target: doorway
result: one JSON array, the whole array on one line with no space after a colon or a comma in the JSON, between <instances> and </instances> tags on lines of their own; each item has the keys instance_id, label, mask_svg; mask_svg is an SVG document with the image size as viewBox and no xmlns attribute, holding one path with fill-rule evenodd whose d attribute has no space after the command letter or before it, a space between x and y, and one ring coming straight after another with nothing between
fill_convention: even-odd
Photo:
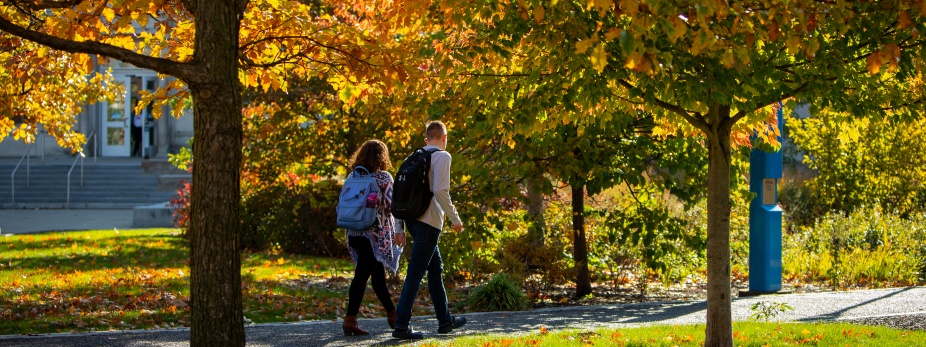
<instances>
[{"instance_id":1,"label":"doorway","mask_svg":"<svg viewBox=\"0 0 926 347\"><path fill-rule=\"evenodd\" d=\"M151 115L151 105L139 114L135 114L135 106L141 98L139 93L143 90L153 93L158 87L159 79L156 73L146 70L134 69L130 71L114 71L114 82L124 85L124 93L116 98L113 103L103 103L101 110L101 129L100 133L101 141L101 156L116 157L149 157L154 144L154 121Z\"/></svg>"}]
</instances>

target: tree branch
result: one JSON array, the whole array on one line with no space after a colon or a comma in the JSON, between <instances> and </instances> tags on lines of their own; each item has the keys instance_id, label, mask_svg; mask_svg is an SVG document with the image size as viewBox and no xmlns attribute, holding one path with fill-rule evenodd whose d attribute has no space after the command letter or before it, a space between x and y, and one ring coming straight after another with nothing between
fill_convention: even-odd
<instances>
[{"instance_id":1,"label":"tree branch","mask_svg":"<svg viewBox=\"0 0 926 347\"><path fill-rule=\"evenodd\" d=\"M678 114L691 124L691 125L703 130L708 129L708 124L703 120L691 115L688 111L678 106L661 100L652 96L652 100L660 107L668 111ZM623 78L617 81L626 88L631 89L638 89ZM642 91L641 94L646 95Z\"/></svg>"},{"instance_id":2,"label":"tree branch","mask_svg":"<svg viewBox=\"0 0 926 347\"><path fill-rule=\"evenodd\" d=\"M14 6L18 7L22 5L27 8L34 11L40 11L50 9L54 9L67 8L76 6L86 0L63 0L57 1L53 0L37 1L31 1L14 0L10 1L5 1Z\"/></svg>"},{"instance_id":3,"label":"tree branch","mask_svg":"<svg viewBox=\"0 0 926 347\"><path fill-rule=\"evenodd\" d=\"M193 80L198 73L197 66L189 63L182 63L167 59L148 56L136 53L130 50L103 43L91 41L75 41L61 38L21 27L0 16L0 29L14 35L57 50L74 53L96 54L119 60L133 65L137 67L149 69L187 81Z\"/></svg>"},{"instance_id":4,"label":"tree branch","mask_svg":"<svg viewBox=\"0 0 926 347\"><path fill-rule=\"evenodd\" d=\"M733 124L737 122L748 114L769 106L775 103L795 96L799 93L803 91L808 88L808 82L804 82L802 85L796 88L790 92L781 95L775 100L759 103L754 109L750 110L739 110L736 114L731 117Z\"/></svg>"}]
</instances>

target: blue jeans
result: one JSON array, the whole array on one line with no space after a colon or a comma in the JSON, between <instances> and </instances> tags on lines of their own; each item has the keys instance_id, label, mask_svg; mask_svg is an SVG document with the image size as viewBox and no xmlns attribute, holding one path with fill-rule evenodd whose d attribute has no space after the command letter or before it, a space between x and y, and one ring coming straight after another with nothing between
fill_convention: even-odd
<instances>
[{"instance_id":1,"label":"blue jeans","mask_svg":"<svg viewBox=\"0 0 926 347\"><path fill-rule=\"evenodd\" d=\"M406 222L406 228L412 239L412 248L407 273L397 308L397 320L395 329L408 329L413 307L417 296L421 282L426 272L428 277L428 287L439 324L443 325L450 324L452 319L447 303L447 298L442 278L443 267L438 245L439 236L441 231L423 222L415 220Z\"/></svg>"}]
</instances>

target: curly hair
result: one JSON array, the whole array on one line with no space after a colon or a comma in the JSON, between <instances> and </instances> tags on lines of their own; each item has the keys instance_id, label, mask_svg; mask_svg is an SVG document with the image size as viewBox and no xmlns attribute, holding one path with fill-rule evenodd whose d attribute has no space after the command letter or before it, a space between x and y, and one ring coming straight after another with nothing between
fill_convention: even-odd
<instances>
[{"instance_id":1,"label":"curly hair","mask_svg":"<svg viewBox=\"0 0 926 347\"><path fill-rule=\"evenodd\" d=\"M375 139L366 141L352 156L349 166L352 172L357 166L362 166L372 173L379 170L388 170L392 168L392 165L389 156L389 152L387 146L381 141Z\"/></svg>"}]
</instances>

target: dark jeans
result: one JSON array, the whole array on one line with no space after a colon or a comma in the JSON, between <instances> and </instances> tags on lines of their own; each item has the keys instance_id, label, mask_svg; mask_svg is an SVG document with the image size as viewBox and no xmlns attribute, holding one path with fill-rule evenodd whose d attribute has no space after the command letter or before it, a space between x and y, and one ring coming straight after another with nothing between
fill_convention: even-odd
<instances>
[{"instance_id":1,"label":"dark jeans","mask_svg":"<svg viewBox=\"0 0 926 347\"><path fill-rule=\"evenodd\" d=\"M370 240L363 237L353 236L348 238L349 245L356 250L358 257L354 276L349 289L349 297L346 316L357 316L365 291L368 279L372 277L372 281L371 286L382 304L387 313L395 310L386 282L384 265L375 259Z\"/></svg>"},{"instance_id":2,"label":"dark jeans","mask_svg":"<svg viewBox=\"0 0 926 347\"><path fill-rule=\"evenodd\" d=\"M142 127L136 127L133 122L131 129L131 135L132 149L131 156L142 156L141 150L142 146L142 134L143 130Z\"/></svg>"},{"instance_id":3,"label":"dark jeans","mask_svg":"<svg viewBox=\"0 0 926 347\"><path fill-rule=\"evenodd\" d=\"M406 221L406 228L413 242L407 273L397 309L397 316L396 329L407 329L411 318L413 306L417 296L422 279L427 272L428 287L439 324L449 324L452 320L447 303L447 298L442 278L443 266L438 244L440 230L420 221Z\"/></svg>"}]
</instances>

